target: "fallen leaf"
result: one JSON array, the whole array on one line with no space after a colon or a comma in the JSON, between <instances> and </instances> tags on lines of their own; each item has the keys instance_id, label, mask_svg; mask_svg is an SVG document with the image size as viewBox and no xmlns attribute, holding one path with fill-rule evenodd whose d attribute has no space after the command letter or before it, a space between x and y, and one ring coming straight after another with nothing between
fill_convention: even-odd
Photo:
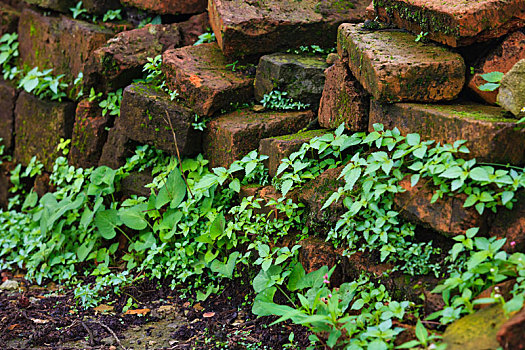
<instances>
[{"instance_id":1,"label":"fallen leaf","mask_svg":"<svg viewBox=\"0 0 525 350\"><path fill-rule=\"evenodd\" d=\"M14 324L9 326L8 325L8 330L11 331L20 325L18 324Z\"/></svg>"},{"instance_id":2,"label":"fallen leaf","mask_svg":"<svg viewBox=\"0 0 525 350\"><path fill-rule=\"evenodd\" d=\"M208 313L204 313L203 316L205 318L210 318L214 316L215 314L215 312L206 312Z\"/></svg>"},{"instance_id":3,"label":"fallen leaf","mask_svg":"<svg viewBox=\"0 0 525 350\"><path fill-rule=\"evenodd\" d=\"M114 310L114 307L109 305L104 304L100 304L100 305L92 309L96 312L99 313L101 313L110 312Z\"/></svg>"},{"instance_id":4,"label":"fallen leaf","mask_svg":"<svg viewBox=\"0 0 525 350\"><path fill-rule=\"evenodd\" d=\"M204 310L204 307L201 306L200 303L198 303L193 306L193 307L196 311L200 311Z\"/></svg>"},{"instance_id":5,"label":"fallen leaf","mask_svg":"<svg viewBox=\"0 0 525 350\"><path fill-rule=\"evenodd\" d=\"M49 320L45 320L41 319L31 318L32 321L37 324L45 324L49 322Z\"/></svg>"},{"instance_id":6,"label":"fallen leaf","mask_svg":"<svg viewBox=\"0 0 525 350\"><path fill-rule=\"evenodd\" d=\"M128 310L123 314L125 315L144 315L148 314L151 310L146 308L147 309L142 309Z\"/></svg>"},{"instance_id":7,"label":"fallen leaf","mask_svg":"<svg viewBox=\"0 0 525 350\"><path fill-rule=\"evenodd\" d=\"M192 304L188 301L184 303L183 306L183 307L187 308Z\"/></svg>"}]
</instances>

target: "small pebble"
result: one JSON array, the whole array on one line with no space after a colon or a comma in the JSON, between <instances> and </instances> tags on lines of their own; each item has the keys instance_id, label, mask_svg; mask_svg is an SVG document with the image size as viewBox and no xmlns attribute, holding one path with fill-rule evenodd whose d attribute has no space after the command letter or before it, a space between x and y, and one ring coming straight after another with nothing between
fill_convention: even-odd
<instances>
[{"instance_id":1,"label":"small pebble","mask_svg":"<svg viewBox=\"0 0 525 350\"><path fill-rule=\"evenodd\" d=\"M13 280L5 280L0 286L0 290L18 290L19 286L19 284L17 281Z\"/></svg>"}]
</instances>

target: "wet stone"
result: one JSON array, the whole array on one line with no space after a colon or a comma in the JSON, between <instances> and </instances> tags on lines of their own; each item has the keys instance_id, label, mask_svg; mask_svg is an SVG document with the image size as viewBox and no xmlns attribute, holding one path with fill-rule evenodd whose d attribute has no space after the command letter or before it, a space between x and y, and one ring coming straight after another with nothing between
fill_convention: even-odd
<instances>
[{"instance_id":1,"label":"wet stone","mask_svg":"<svg viewBox=\"0 0 525 350\"><path fill-rule=\"evenodd\" d=\"M525 129L517 128L516 119L508 118L505 112L502 108L471 103L448 105L418 104L407 103L393 104L384 104L373 101L371 105L369 128L370 132L374 123L382 123L388 130L397 127L403 135L410 133L419 133L423 140L434 140L441 143L453 143L457 140L467 140L466 145L471 153L458 155L465 158L475 158L479 161L483 162L520 165L525 164Z\"/></svg>"},{"instance_id":2,"label":"wet stone","mask_svg":"<svg viewBox=\"0 0 525 350\"><path fill-rule=\"evenodd\" d=\"M502 79L497 99L499 104L505 109L517 116L520 114L525 106L525 58L516 63L514 66Z\"/></svg>"},{"instance_id":3,"label":"wet stone","mask_svg":"<svg viewBox=\"0 0 525 350\"><path fill-rule=\"evenodd\" d=\"M212 28L215 33L219 45L227 57L251 56L274 52L292 47L306 46L314 44L329 47L333 46L333 39L336 35L338 25L345 22L356 23L364 20L365 10L371 0L302 0L300 6L293 0L272 0L250 1L224 0L210 0L208 9Z\"/></svg>"},{"instance_id":4,"label":"wet stone","mask_svg":"<svg viewBox=\"0 0 525 350\"><path fill-rule=\"evenodd\" d=\"M227 167L234 161L240 159L251 151L258 148L260 140L271 137L295 133L304 128L314 119L314 114L310 111L286 112L277 112L277 111L257 113L248 109L240 110L217 117L208 123L205 133L203 145L207 159L209 159L211 168L220 166Z\"/></svg>"},{"instance_id":5,"label":"wet stone","mask_svg":"<svg viewBox=\"0 0 525 350\"><path fill-rule=\"evenodd\" d=\"M317 107L319 103L325 82L324 70L329 67L324 58L307 55L301 55L285 53L276 53L261 57L257 69L257 73L255 81L255 98L259 101L263 99L264 95L274 90L287 92L287 97Z\"/></svg>"},{"instance_id":6,"label":"wet stone","mask_svg":"<svg viewBox=\"0 0 525 350\"><path fill-rule=\"evenodd\" d=\"M228 63L216 43L196 45L166 51L163 55L163 70L166 74L168 87L179 92L181 98L200 116L210 116L224 109L229 109L231 104L236 103L240 104L251 101L253 97L253 79L238 71L232 71L231 67L227 67Z\"/></svg>"},{"instance_id":7,"label":"wet stone","mask_svg":"<svg viewBox=\"0 0 525 350\"><path fill-rule=\"evenodd\" d=\"M15 110L15 147L14 156L15 160L23 165L27 165L34 156L44 164L44 169L51 172L55 159L60 155L57 151L55 146L59 144L61 138L66 139L72 138L71 137L75 114L75 104L71 102L54 102L41 100L36 97L25 92L21 92L18 97Z\"/></svg>"},{"instance_id":8,"label":"wet stone","mask_svg":"<svg viewBox=\"0 0 525 350\"><path fill-rule=\"evenodd\" d=\"M4 3L0 3L0 37L6 33L11 33L16 32L20 15L20 12L14 8Z\"/></svg>"},{"instance_id":9,"label":"wet stone","mask_svg":"<svg viewBox=\"0 0 525 350\"><path fill-rule=\"evenodd\" d=\"M282 159L287 157L294 152L298 151L304 143L308 142L313 138L317 136L321 136L325 134L327 130L312 130L290 135L279 136L263 139L261 140L259 146L259 154L268 156L269 158L265 162L266 167L267 165L270 177L275 177L279 165Z\"/></svg>"},{"instance_id":10,"label":"wet stone","mask_svg":"<svg viewBox=\"0 0 525 350\"><path fill-rule=\"evenodd\" d=\"M206 0L161 0L163 1L155 0L121 0L123 4L135 7L145 11L167 15L194 14L204 12L206 9L208 1Z\"/></svg>"},{"instance_id":11,"label":"wet stone","mask_svg":"<svg viewBox=\"0 0 525 350\"><path fill-rule=\"evenodd\" d=\"M40 7L45 9L49 9L65 13L69 13L70 12L69 8L75 7L76 3L76 0L22 0L29 4L36 5Z\"/></svg>"},{"instance_id":12,"label":"wet stone","mask_svg":"<svg viewBox=\"0 0 525 350\"><path fill-rule=\"evenodd\" d=\"M325 86L323 91L318 114L318 120L321 127L332 129L337 128L341 123L345 123L346 129L354 132L367 130L370 104L370 100L369 95L351 73L346 63L338 60L331 67L326 70L326 79Z\"/></svg>"},{"instance_id":13,"label":"wet stone","mask_svg":"<svg viewBox=\"0 0 525 350\"><path fill-rule=\"evenodd\" d=\"M0 145L5 146L4 153L9 153L14 145L13 133L14 123L14 112L16 100L18 92L14 85L0 78L0 136L1 140Z\"/></svg>"},{"instance_id":14,"label":"wet stone","mask_svg":"<svg viewBox=\"0 0 525 350\"><path fill-rule=\"evenodd\" d=\"M457 97L463 87L465 79L465 64L463 59L460 55L440 46L415 41L415 36L406 32L395 30L389 30L371 31L362 29L361 25L344 24L339 27L338 42L338 52L341 57L348 57L351 72L364 88L378 100L388 102L412 101L417 102L427 102L451 100Z\"/></svg>"},{"instance_id":15,"label":"wet stone","mask_svg":"<svg viewBox=\"0 0 525 350\"><path fill-rule=\"evenodd\" d=\"M454 47L469 45L476 42L481 42L500 37L518 28L525 26L525 2L521 0L509 0L505 1L495 0L479 0L475 1L451 0L378 0L374 2L376 12L382 20L392 23L401 28L406 29L416 34L426 32L429 39Z\"/></svg>"},{"instance_id":16,"label":"wet stone","mask_svg":"<svg viewBox=\"0 0 525 350\"><path fill-rule=\"evenodd\" d=\"M84 72L86 86L93 86L98 90L110 91L127 86L135 79L143 77L143 65L147 62L147 58L153 58L165 51L180 46L182 41L178 24L172 24L170 25L146 25L145 27L128 31L122 32L112 38L102 47L96 50L89 59Z\"/></svg>"},{"instance_id":17,"label":"wet stone","mask_svg":"<svg viewBox=\"0 0 525 350\"><path fill-rule=\"evenodd\" d=\"M517 31L508 36L487 55L483 59L478 65L475 70L476 72L470 79L468 85L469 89L472 91L486 102L492 104L496 104L498 89L491 91L483 91L478 88L488 82L481 77L481 75L493 72L507 73L520 59L525 59L525 32Z\"/></svg>"},{"instance_id":18,"label":"wet stone","mask_svg":"<svg viewBox=\"0 0 525 350\"><path fill-rule=\"evenodd\" d=\"M65 74L65 82L71 82L77 77L79 73L84 71L84 66L93 51L104 45L109 38L113 36L113 32L100 26L70 18L66 16L46 16L42 13L26 8L22 13L19 23L20 63L29 67L37 67L41 70L53 68L53 75Z\"/></svg>"}]
</instances>

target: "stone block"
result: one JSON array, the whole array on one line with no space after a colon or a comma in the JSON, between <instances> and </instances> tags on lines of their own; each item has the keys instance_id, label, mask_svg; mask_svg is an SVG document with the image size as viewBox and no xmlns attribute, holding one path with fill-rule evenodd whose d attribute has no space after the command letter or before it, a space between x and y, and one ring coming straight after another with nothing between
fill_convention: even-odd
<instances>
[{"instance_id":1,"label":"stone block","mask_svg":"<svg viewBox=\"0 0 525 350\"><path fill-rule=\"evenodd\" d=\"M153 58L160 54L167 49L177 47L181 44L181 35L177 24L170 25L147 25L142 28L121 32L111 39L102 47L94 51L86 64L84 73L86 86L93 86L98 91L112 91L130 85L134 79L143 77L143 65L147 62L147 58Z\"/></svg>"},{"instance_id":2,"label":"stone block","mask_svg":"<svg viewBox=\"0 0 525 350\"><path fill-rule=\"evenodd\" d=\"M348 57L351 72L364 88L378 100L388 102L412 101L419 102L428 102L450 100L456 98L462 89L465 81L465 64L463 59L460 55L440 46L415 41L415 36L406 32L395 30L389 30L371 31L362 29L361 25L344 24L339 27L338 40L338 52L341 57Z\"/></svg>"},{"instance_id":3,"label":"stone block","mask_svg":"<svg viewBox=\"0 0 525 350\"><path fill-rule=\"evenodd\" d=\"M19 18L20 16L20 12L14 8L6 4L0 2L0 37L6 33L12 33L17 31Z\"/></svg>"},{"instance_id":4,"label":"stone block","mask_svg":"<svg viewBox=\"0 0 525 350\"><path fill-rule=\"evenodd\" d=\"M525 3L521 0L510 0L506 1L494 0L480 0L474 1L452 0L378 0L374 2L376 11L381 19L392 23L401 28L406 29L416 34L423 32L427 33L428 38L446 45L454 47L469 45L476 42L481 42L500 37L518 28L525 26Z\"/></svg>"},{"instance_id":5,"label":"stone block","mask_svg":"<svg viewBox=\"0 0 525 350\"><path fill-rule=\"evenodd\" d=\"M187 20L183 22L179 22L178 25L179 26L182 38L182 44L179 46L188 46L192 45L197 41L199 36L204 33L208 31L210 26L209 21L208 15L206 12L204 13L192 16Z\"/></svg>"},{"instance_id":6,"label":"stone block","mask_svg":"<svg viewBox=\"0 0 525 350\"><path fill-rule=\"evenodd\" d=\"M229 109L232 103L242 103L251 101L253 97L253 79L238 71L233 72L230 67L225 67L228 63L216 43L209 43L196 46L190 46L166 51L163 55L163 69L167 77L167 83L170 88L179 92L181 98L200 116L210 116L222 109Z\"/></svg>"},{"instance_id":7,"label":"stone block","mask_svg":"<svg viewBox=\"0 0 525 350\"><path fill-rule=\"evenodd\" d=\"M517 116L520 114L525 106L525 58L516 63L513 67L502 79L497 99L499 104L505 109Z\"/></svg>"},{"instance_id":8,"label":"stone block","mask_svg":"<svg viewBox=\"0 0 525 350\"><path fill-rule=\"evenodd\" d=\"M11 152L14 145L13 133L14 129L14 115L15 105L18 93L17 89L13 85L12 83L0 79L0 136L1 140L0 145L5 146L4 153L6 154Z\"/></svg>"},{"instance_id":9,"label":"stone block","mask_svg":"<svg viewBox=\"0 0 525 350\"><path fill-rule=\"evenodd\" d=\"M525 59L525 32L517 31L507 37L479 62L475 68L475 73L470 79L468 85L469 89L472 91L486 102L492 104L496 104L498 89L491 91L481 91L478 87L488 82L481 77L482 74L493 72L507 73L520 59Z\"/></svg>"},{"instance_id":10,"label":"stone block","mask_svg":"<svg viewBox=\"0 0 525 350\"><path fill-rule=\"evenodd\" d=\"M7 210L10 195L9 190L11 188L12 184L10 180L11 175L10 173L16 166L14 162L7 162L3 161L5 162L0 163L0 209Z\"/></svg>"},{"instance_id":11,"label":"stone block","mask_svg":"<svg viewBox=\"0 0 525 350\"><path fill-rule=\"evenodd\" d=\"M124 90L121 106L121 116L115 120L115 125L109 132L107 141L104 146L99 164L115 168L124 164L127 157L133 154L137 145L148 144L176 156L176 149L173 134L175 133L180 157L193 156L201 152L201 133L193 129L194 113L180 103L171 101L168 95L151 87L141 84L132 84ZM173 128L173 132L167 120L168 113Z\"/></svg>"},{"instance_id":12,"label":"stone block","mask_svg":"<svg viewBox=\"0 0 525 350\"><path fill-rule=\"evenodd\" d=\"M326 77L325 86L323 91L318 114L318 120L321 127L331 129L337 128L341 123L345 123L346 129L352 132L363 131L367 130L370 105L370 100L369 95L351 73L346 63L338 60L329 68L325 71Z\"/></svg>"},{"instance_id":13,"label":"stone block","mask_svg":"<svg viewBox=\"0 0 525 350\"><path fill-rule=\"evenodd\" d=\"M405 103L397 104L383 104L372 100L369 124L369 131L373 130L373 123L382 123L388 130L397 127L403 135L410 133L420 133L422 140L434 140L441 143L452 143L458 140L467 140L466 146L470 149L470 154L459 154L465 158L475 158L479 161L484 162L520 165L525 164L525 129L517 128L516 119L507 118L505 112L502 108L471 103L448 105L418 104Z\"/></svg>"},{"instance_id":14,"label":"stone block","mask_svg":"<svg viewBox=\"0 0 525 350\"><path fill-rule=\"evenodd\" d=\"M57 11L64 13L70 13L70 8L75 7L77 0L22 0L27 3L33 5L46 9Z\"/></svg>"},{"instance_id":15,"label":"stone block","mask_svg":"<svg viewBox=\"0 0 525 350\"><path fill-rule=\"evenodd\" d=\"M69 163L76 167L82 168L97 167L102 151L102 148L106 141L107 137L106 127L110 127L110 115L102 116L102 109L98 106L98 102L92 102L86 99L79 102L76 109L75 123L73 129L71 146L69 156Z\"/></svg>"},{"instance_id":16,"label":"stone block","mask_svg":"<svg viewBox=\"0 0 525 350\"><path fill-rule=\"evenodd\" d=\"M250 1L224 0L210 0L208 8L212 28L215 33L219 45L227 57L252 56L275 52L293 47L306 46L314 44L331 47L339 24L346 22L354 23L364 21L365 9L369 4L371 0L302 0L300 6L294 0L272 0Z\"/></svg>"},{"instance_id":17,"label":"stone block","mask_svg":"<svg viewBox=\"0 0 525 350\"><path fill-rule=\"evenodd\" d=\"M513 315L510 319L506 320L498 331L496 336L499 343L504 350L521 350L525 348L525 332L523 331L525 328L525 308L522 308L519 312Z\"/></svg>"},{"instance_id":18,"label":"stone block","mask_svg":"<svg viewBox=\"0 0 525 350\"><path fill-rule=\"evenodd\" d=\"M200 13L205 11L207 6L207 0L161 0L163 1L155 0L121 0L122 3L128 6L132 6L146 11L166 15L195 14Z\"/></svg>"},{"instance_id":19,"label":"stone block","mask_svg":"<svg viewBox=\"0 0 525 350\"><path fill-rule=\"evenodd\" d=\"M499 208L491 227L490 231L490 235L500 238L506 238L506 242L503 248L508 252L512 253L515 252L525 252L525 192L523 190L516 195L517 201L513 206L513 210L508 210L504 208Z\"/></svg>"},{"instance_id":20,"label":"stone block","mask_svg":"<svg viewBox=\"0 0 525 350\"><path fill-rule=\"evenodd\" d=\"M109 10L114 10L118 9L122 7L119 0L83 0L83 7L90 13L98 15L103 15Z\"/></svg>"},{"instance_id":21,"label":"stone block","mask_svg":"<svg viewBox=\"0 0 525 350\"><path fill-rule=\"evenodd\" d=\"M71 138L75 114L75 104L71 102L54 102L41 100L36 97L25 92L21 92L18 97L15 110L15 140L14 159L18 162L25 166L29 163L30 159L34 156L44 164L44 170L51 171L55 160L61 153L57 152L56 148L59 143L61 138L66 139Z\"/></svg>"},{"instance_id":22,"label":"stone block","mask_svg":"<svg viewBox=\"0 0 525 350\"><path fill-rule=\"evenodd\" d=\"M267 112L257 113L251 110L245 109L232 112L215 118L209 122L205 131L203 146L211 167L228 167L234 161L240 159L253 150L258 148L260 140L270 137L291 134L305 128L314 118L313 112L309 111L287 112Z\"/></svg>"},{"instance_id":23,"label":"stone block","mask_svg":"<svg viewBox=\"0 0 525 350\"><path fill-rule=\"evenodd\" d=\"M270 156L265 162L265 164L268 168L270 177L275 177L279 165L282 159L287 157L294 152L298 151L304 143L308 142L313 138L317 136L321 136L325 134L327 130L311 130L309 131L301 132L296 134L280 136L262 139L259 145L259 154Z\"/></svg>"},{"instance_id":24,"label":"stone block","mask_svg":"<svg viewBox=\"0 0 525 350\"><path fill-rule=\"evenodd\" d=\"M410 178L406 178L401 181L400 185L405 191L396 195L394 199L395 204L402 216L412 222L431 229L449 237L464 234L466 230L472 227L479 227L481 233L487 233L492 217L492 212L485 211L484 215L479 215L474 207L464 208L463 205L467 197L463 194L451 197L445 196L432 203L431 200L436 188L428 184L421 181L415 186L411 188Z\"/></svg>"},{"instance_id":25,"label":"stone block","mask_svg":"<svg viewBox=\"0 0 525 350\"><path fill-rule=\"evenodd\" d=\"M65 74L64 81L71 82L77 77L79 73L84 71L84 65L94 50L104 45L109 38L113 36L113 32L100 26L63 16L45 16L40 12L30 9L24 9L19 22L20 63L29 67L39 67L40 70L53 68L53 75Z\"/></svg>"},{"instance_id":26,"label":"stone block","mask_svg":"<svg viewBox=\"0 0 525 350\"><path fill-rule=\"evenodd\" d=\"M287 53L276 53L261 57L257 69L255 84L255 98L259 101L263 99L264 95L274 90L283 91L287 92L289 98L308 104L316 108L319 104L325 81L324 70L329 67L324 58L307 55L299 55Z\"/></svg>"}]
</instances>

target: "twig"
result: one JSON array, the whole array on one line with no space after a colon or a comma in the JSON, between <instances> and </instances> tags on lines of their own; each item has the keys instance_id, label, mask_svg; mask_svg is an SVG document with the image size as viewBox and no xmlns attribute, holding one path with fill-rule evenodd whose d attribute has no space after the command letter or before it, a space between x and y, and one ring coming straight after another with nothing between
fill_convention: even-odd
<instances>
[{"instance_id":1,"label":"twig","mask_svg":"<svg viewBox=\"0 0 525 350\"><path fill-rule=\"evenodd\" d=\"M92 332L90 328L82 321L80 321L80 322L82 326L86 331L88 334L89 342L89 344L92 348L95 344L94 341L94 337Z\"/></svg>"},{"instance_id":2,"label":"twig","mask_svg":"<svg viewBox=\"0 0 525 350\"><path fill-rule=\"evenodd\" d=\"M193 195L183 171L182 167L182 163L179 151L175 132L173 127L167 110L165 110L166 115L165 119L169 126L171 130L173 137L176 150L177 157L179 162L179 168L183 179L185 183L189 193L191 199L192 198L193 200Z\"/></svg>"},{"instance_id":3,"label":"twig","mask_svg":"<svg viewBox=\"0 0 525 350\"><path fill-rule=\"evenodd\" d=\"M122 344L120 341L120 340L115 333L111 328L100 321L96 320L98 321L91 321L98 324L107 330L114 338L118 344L123 350L127 350Z\"/></svg>"}]
</instances>

